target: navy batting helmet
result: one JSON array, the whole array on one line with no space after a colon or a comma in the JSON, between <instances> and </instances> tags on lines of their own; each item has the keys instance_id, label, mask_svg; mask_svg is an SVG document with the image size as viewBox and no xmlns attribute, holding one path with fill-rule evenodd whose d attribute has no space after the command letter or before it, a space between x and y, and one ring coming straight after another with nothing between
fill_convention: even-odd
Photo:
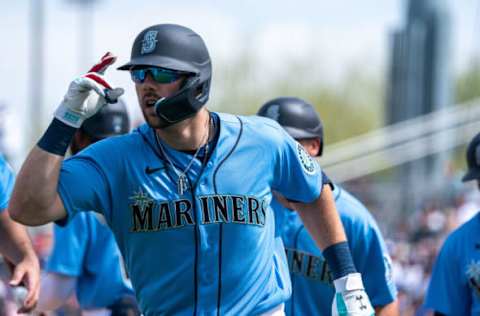
<instances>
[{"instance_id":1,"label":"navy batting helmet","mask_svg":"<svg viewBox=\"0 0 480 316\"><path fill-rule=\"evenodd\" d=\"M132 49L130 62L118 68L120 70L129 70L135 67L158 67L185 73L187 78L182 88L172 96L165 98L160 98L155 105L156 114L169 125L176 123L194 115L208 101L212 71L211 60L206 46L203 40L197 33L186 27L173 24L160 24L151 26L144 30L136 37Z\"/></svg>"},{"instance_id":2,"label":"navy batting helmet","mask_svg":"<svg viewBox=\"0 0 480 316\"><path fill-rule=\"evenodd\" d=\"M295 139L299 139L320 138L321 146L317 156L321 156L323 151L323 144L324 140L323 131L323 125L319 116L312 105L302 99L294 97L280 97L269 101L262 106L256 115L267 117L276 121Z\"/></svg>"},{"instance_id":3,"label":"navy batting helmet","mask_svg":"<svg viewBox=\"0 0 480 316\"><path fill-rule=\"evenodd\" d=\"M103 107L101 110L91 117L84 121L81 127L82 132L95 139L102 139L108 137L124 134L129 132L130 126L130 122L125 103L120 98L117 103L109 104Z\"/></svg>"},{"instance_id":4,"label":"navy batting helmet","mask_svg":"<svg viewBox=\"0 0 480 316\"><path fill-rule=\"evenodd\" d=\"M462 179L463 182L468 181L476 179L480 179L480 132L471 141L467 149L466 156L468 170Z\"/></svg>"}]
</instances>

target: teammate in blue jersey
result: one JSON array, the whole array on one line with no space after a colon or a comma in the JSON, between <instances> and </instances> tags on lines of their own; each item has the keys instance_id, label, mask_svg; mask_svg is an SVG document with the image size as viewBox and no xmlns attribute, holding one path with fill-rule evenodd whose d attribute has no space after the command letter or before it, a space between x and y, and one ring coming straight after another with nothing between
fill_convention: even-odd
<instances>
[{"instance_id":1,"label":"teammate in blue jersey","mask_svg":"<svg viewBox=\"0 0 480 316\"><path fill-rule=\"evenodd\" d=\"M186 27L172 24L162 24L149 27L140 33L134 41L130 62L118 69L128 71L134 83L140 106L147 123L128 135L111 138L94 144L79 154L64 161L66 145L85 119L123 93L123 89L110 86L101 74L116 59L108 53L89 73L74 80L56 111L54 120L22 166L12 197L11 210L15 219L30 226L59 220L68 221L79 211L100 210L113 231L122 254L143 315L283 315L283 305L291 291L288 269L281 241L275 237L275 222L270 203L274 189L293 202L319 245L328 253L327 261L338 262L333 273L338 282L336 305L343 314L371 315L373 311L364 292L361 277L356 271L346 242L346 238L329 186L323 186L320 166L277 123L263 118L238 116L209 112L205 106L208 99L211 79L211 63L208 51L200 36ZM362 297L363 305L356 302L354 296Z\"/></svg>"},{"instance_id":2,"label":"teammate in blue jersey","mask_svg":"<svg viewBox=\"0 0 480 316\"><path fill-rule=\"evenodd\" d=\"M0 153L0 254L4 256L5 261L12 271L12 277L9 283L12 286L24 285L28 291L26 296L18 311L24 313L31 311L34 307L38 299L40 269L38 260L25 227L15 222L9 217L8 204L15 180L14 174L11 168L7 163L4 157Z\"/></svg>"},{"instance_id":3,"label":"teammate in blue jersey","mask_svg":"<svg viewBox=\"0 0 480 316\"><path fill-rule=\"evenodd\" d=\"M305 227L301 219L297 213L285 207L275 198L271 205L275 211L277 229L282 237L286 250L292 282L292 296L286 305L286 315L331 315L330 303L334 297L335 291L331 274L321 251ZM335 202L343 224L356 268L362 273L366 291L376 311L376 315L398 315L398 308L396 298L396 288L391 279L390 260L383 238L374 219L364 205L346 191L336 184L332 184ZM301 99L293 97L279 97L266 103L260 108L258 115L270 118L276 121L313 156L322 156L324 143L323 125L319 116L312 105Z\"/></svg>"},{"instance_id":4,"label":"teammate in blue jersey","mask_svg":"<svg viewBox=\"0 0 480 316\"><path fill-rule=\"evenodd\" d=\"M101 215L90 212L83 212L72 218L69 224L63 227L58 225L54 225L54 246L47 262L46 273L42 278L39 302L36 310L41 311L53 310L63 305L68 298L75 294L83 312L91 316L96 315L125 315L129 308L134 315L139 314L135 306L134 293L125 277L120 254L113 235ZM129 131L129 119L126 107L122 100L103 108L97 114L85 121L77 132L70 147L73 156L91 144L108 137L124 134ZM122 304L125 310L119 310ZM128 308L125 302L130 302Z\"/></svg>"},{"instance_id":5,"label":"teammate in blue jersey","mask_svg":"<svg viewBox=\"0 0 480 316\"><path fill-rule=\"evenodd\" d=\"M434 265L425 301L425 306L434 311L434 315L457 316L480 315L480 214L478 213L471 219L462 225L450 234L444 243ZM466 157L467 159L468 170L462 180L467 181L476 180L480 189L480 134L477 134L471 141L467 149Z\"/></svg>"}]
</instances>

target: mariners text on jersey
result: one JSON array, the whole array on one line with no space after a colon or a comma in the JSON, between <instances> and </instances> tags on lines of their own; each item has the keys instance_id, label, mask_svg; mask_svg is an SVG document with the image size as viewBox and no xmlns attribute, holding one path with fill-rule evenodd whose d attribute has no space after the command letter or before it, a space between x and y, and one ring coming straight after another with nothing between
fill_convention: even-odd
<instances>
[{"instance_id":1,"label":"mariners text on jersey","mask_svg":"<svg viewBox=\"0 0 480 316\"><path fill-rule=\"evenodd\" d=\"M290 273L305 277L310 279L314 281L319 281L329 285L333 287L333 277L329 269L328 265L326 261L323 257L314 255L294 249L287 248L285 249L288 261Z\"/></svg>"},{"instance_id":2,"label":"mariners text on jersey","mask_svg":"<svg viewBox=\"0 0 480 316\"><path fill-rule=\"evenodd\" d=\"M194 225L196 224L192 211L192 202L187 199L181 199L170 201L156 201L140 190L130 198L134 201L131 205L132 213L132 223L131 232L152 232L169 229L182 227L186 225ZM201 207L200 224L205 225L219 223L231 223L264 226L268 201L267 199L260 200L253 196L231 195L209 195L196 197Z\"/></svg>"}]
</instances>

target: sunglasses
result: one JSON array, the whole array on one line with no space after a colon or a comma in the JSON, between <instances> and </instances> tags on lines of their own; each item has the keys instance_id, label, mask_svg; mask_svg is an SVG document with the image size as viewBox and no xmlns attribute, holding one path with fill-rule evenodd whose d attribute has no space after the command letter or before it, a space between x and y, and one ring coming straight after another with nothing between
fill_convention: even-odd
<instances>
[{"instance_id":1,"label":"sunglasses","mask_svg":"<svg viewBox=\"0 0 480 316\"><path fill-rule=\"evenodd\" d=\"M171 83L176 81L182 77L188 76L188 73L175 71L162 68L154 67L148 67L150 68L131 69L130 72L132 80L136 83L143 83L146 78L148 72L154 81L158 83L163 84Z\"/></svg>"}]
</instances>

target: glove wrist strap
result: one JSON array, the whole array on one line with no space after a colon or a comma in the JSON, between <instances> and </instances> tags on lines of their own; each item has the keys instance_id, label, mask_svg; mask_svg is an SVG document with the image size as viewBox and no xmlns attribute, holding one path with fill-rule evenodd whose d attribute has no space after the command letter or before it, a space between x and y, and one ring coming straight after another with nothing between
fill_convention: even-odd
<instances>
[{"instance_id":1,"label":"glove wrist strap","mask_svg":"<svg viewBox=\"0 0 480 316\"><path fill-rule=\"evenodd\" d=\"M360 273L352 273L341 278L334 280L334 284L336 291L336 292L343 293L348 291L359 290L363 290L364 288L363 282Z\"/></svg>"},{"instance_id":2,"label":"glove wrist strap","mask_svg":"<svg viewBox=\"0 0 480 316\"><path fill-rule=\"evenodd\" d=\"M50 153L55 154L60 156L64 156L72 140L77 128L71 126L64 123L55 117L44 134L37 144L40 148Z\"/></svg>"},{"instance_id":3,"label":"glove wrist strap","mask_svg":"<svg viewBox=\"0 0 480 316\"><path fill-rule=\"evenodd\" d=\"M66 106L62 104L57 108L57 109L54 114L54 117L59 120L65 124L75 128L79 128L82 124L84 120L84 118L81 114L73 112Z\"/></svg>"}]
</instances>

